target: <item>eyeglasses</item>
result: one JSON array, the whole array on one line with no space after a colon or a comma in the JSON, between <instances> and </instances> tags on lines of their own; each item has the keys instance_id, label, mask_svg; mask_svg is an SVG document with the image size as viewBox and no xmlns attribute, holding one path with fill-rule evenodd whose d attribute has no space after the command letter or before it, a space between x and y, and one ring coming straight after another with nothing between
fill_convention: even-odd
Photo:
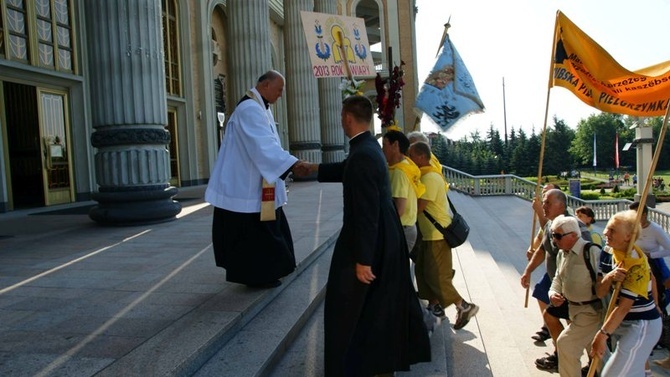
<instances>
[{"instance_id":1,"label":"eyeglasses","mask_svg":"<svg viewBox=\"0 0 670 377\"><path fill-rule=\"evenodd\" d=\"M569 232L561 234L562 233L552 232L552 237L556 239L557 240L561 240L563 237L573 233L575 232Z\"/></svg>"}]
</instances>

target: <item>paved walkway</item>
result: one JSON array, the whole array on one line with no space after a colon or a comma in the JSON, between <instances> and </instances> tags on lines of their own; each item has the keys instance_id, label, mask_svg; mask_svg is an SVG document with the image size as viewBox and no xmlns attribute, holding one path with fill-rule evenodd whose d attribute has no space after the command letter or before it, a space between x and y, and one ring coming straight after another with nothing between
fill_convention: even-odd
<instances>
[{"instance_id":1,"label":"paved walkway","mask_svg":"<svg viewBox=\"0 0 670 377\"><path fill-rule=\"evenodd\" d=\"M124 227L100 227L85 215L90 203L0 214L0 376L134 376L193 375L201 364L219 347L215 341L225 329L240 327L265 306L258 303L271 301L283 288L290 292L295 273L286 278L281 289L256 290L225 282L225 271L214 266L210 240L212 208L202 202L203 187L181 189L178 198L185 208L176 221L146 226ZM524 308L524 290L519 287L519 275L525 265L524 251L530 237L530 204L520 199L507 197L474 198L454 192L450 197L472 226L471 238L455 252L456 283L461 295L481 306L478 316L462 331L454 331L450 325L456 316L453 307L447 310L448 319L433 336L434 362L417 367L405 376L546 376L534 367L533 360L552 349L548 344L534 344L530 337L539 327L541 320L534 301ZM332 241L341 225L341 184L292 183L286 214L292 227L298 262L305 265L315 250ZM320 322L318 313L296 343L316 340L298 360L288 356L274 369L277 376L322 376L318 338L303 335ZM238 372L220 366L216 375L239 376ZM298 363L312 363L312 374L295 368ZM288 362L295 372L281 372ZM670 374L654 369L656 376L666 376ZM665 356L667 351L658 351L653 357Z\"/></svg>"},{"instance_id":2,"label":"paved walkway","mask_svg":"<svg viewBox=\"0 0 670 377\"><path fill-rule=\"evenodd\" d=\"M225 270L215 267L211 244L211 207L202 202L204 187L181 189L178 198L185 207L177 220L155 225L127 227L102 227L91 221L86 214L91 203L0 214L0 376L91 376L97 374L122 376L190 375L183 365L195 365L203 346L211 343L228 328L241 325L259 302L271 300L280 290L258 290L225 282ZM291 224L297 260L300 264L325 242L332 239L342 225L341 185L306 182L291 185L286 214ZM188 361L177 366L177 360Z\"/></svg>"}]
</instances>

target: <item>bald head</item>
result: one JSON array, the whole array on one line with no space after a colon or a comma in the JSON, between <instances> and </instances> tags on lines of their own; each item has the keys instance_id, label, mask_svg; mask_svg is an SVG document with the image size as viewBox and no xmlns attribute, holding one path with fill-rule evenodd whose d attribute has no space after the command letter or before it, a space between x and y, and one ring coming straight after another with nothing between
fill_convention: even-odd
<instances>
[{"instance_id":1,"label":"bald head","mask_svg":"<svg viewBox=\"0 0 670 377\"><path fill-rule=\"evenodd\" d=\"M273 70L270 70L259 77L258 81L256 85L256 89L261 95L261 96L271 104L274 104L282 95L285 83L285 79L283 75L277 71Z\"/></svg>"}]
</instances>

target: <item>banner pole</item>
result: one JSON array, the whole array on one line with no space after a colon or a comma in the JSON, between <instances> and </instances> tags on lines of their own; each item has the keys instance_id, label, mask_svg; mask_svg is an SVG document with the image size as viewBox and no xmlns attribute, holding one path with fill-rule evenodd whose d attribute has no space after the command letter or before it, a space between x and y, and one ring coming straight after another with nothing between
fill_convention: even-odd
<instances>
[{"instance_id":1,"label":"banner pole","mask_svg":"<svg viewBox=\"0 0 670 377\"><path fill-rule=\"evenodd\" d=\"M546 99L544 119L541 146L539 160L538 173L535 191L535 200L541 200L540 194L541 192L541 188L543 161L545 149L547 128L548 110L550 99L550 90L552 86L553 78L553 67L557 34L558 12L557 13L557 18L555 26L555 30L553 39L551 56L550 61L549 68L548 83ZM532 223L529 247L533 248L533 242L536 232L535 228L537 215L533 209ZM528 308L528 301L530 285L526 288L524 308Z\"/></svg>"},{"instance_id":2,"label":"banner pole","mask_svg":"<svg viewBox=\"0 0 670 377\"><path fill-rule=\"evenodd\" d=\"M348 80L353 81L353 76L350 69L349 64L347 57L346 51L344 45L344 36L341 30L338 30L336 34L338 39L338 44L342 54L342 58L344 63L344 66L347 77Z\"/></svg>"}]
</instances>

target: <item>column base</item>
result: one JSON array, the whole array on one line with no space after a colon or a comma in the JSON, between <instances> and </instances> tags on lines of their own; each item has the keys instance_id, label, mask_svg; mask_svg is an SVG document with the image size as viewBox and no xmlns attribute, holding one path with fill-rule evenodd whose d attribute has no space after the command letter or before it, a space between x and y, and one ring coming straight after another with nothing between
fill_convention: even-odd
<instances>
[{"instance_id":1,"label":"column base","mask_svg":"<svg viewBox=\"0 0 670 377\"><path fill-rule=\"evenodd\" d=\"M178 188L171 186L167 187L161 186L156 188L152 187L143 188L106 190L98 192L92 194L92 199L99 203L89 211L89 217L101 225L122 226L129 226L165 222L175 220L177 215L181 210L181 204L171 199L177 194Z\"/></svg>"}]
</instances>

